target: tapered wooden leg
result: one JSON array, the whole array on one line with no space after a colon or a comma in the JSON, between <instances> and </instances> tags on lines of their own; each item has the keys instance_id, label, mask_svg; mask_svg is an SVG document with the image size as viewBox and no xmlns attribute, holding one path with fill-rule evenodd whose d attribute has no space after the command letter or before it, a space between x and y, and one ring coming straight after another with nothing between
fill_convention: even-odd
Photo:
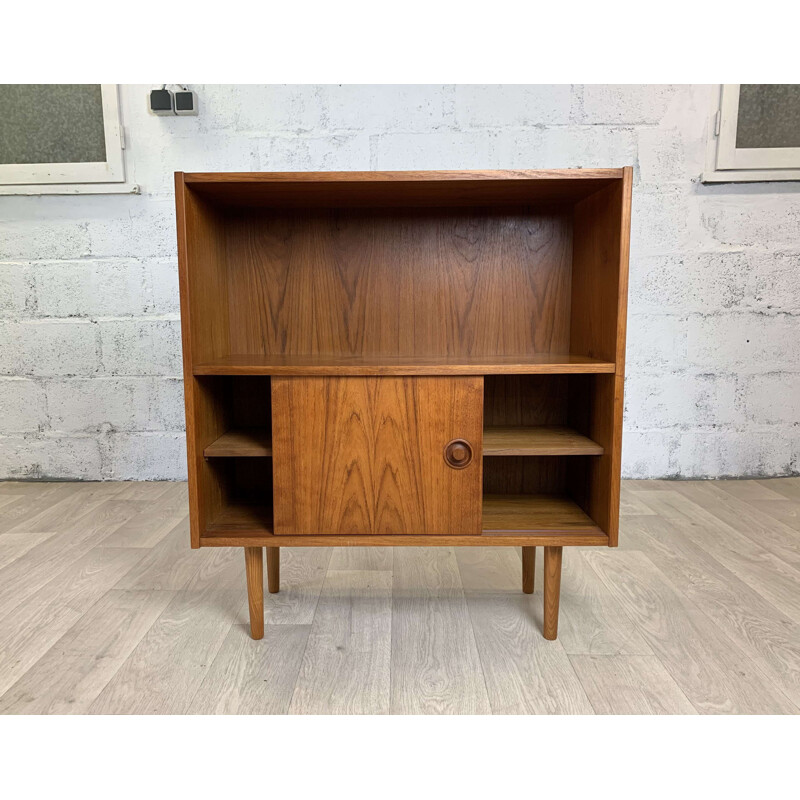
<instances>
[{"instance_id":1,"label":"tapered wooden leg","mask_svg":"<svg viewBox=\"0 0 800 800\"><path fill-rule=\"evenodd\" d=\"M544 614L543 634L545 639L552 640L557 639L559 608L562 556L562 546L545 546L544 551Z\"/></svg>"},{"instance_id":2,"label":"tapered wooden leg","mask_svg":"<svg viewBox=\"0 0 800 800\"><path fill-rule=\"evenodd\" d=\"M267 547L267 561L268 589L269 593L275 593L279 592L280 584L280 547Z\"/></svg>"},{"instance_id":3,"label":"tapered wooden leg","mask_svg":"<svg viewBox=\"0 0 800 800\"><path fill-rule=\"evenodd\" d=\"M522 589L523 593L530 594L534 592L536 550L536 547L532 546L522 546Z\"/></svg>"},{"instance_id":4,"label":"tapered wooden leg","mask_svg":"<svg viewBox=\"0 0 800 800\"><path fill-rule=\"evenodd\" d=\"M263 558L262 547L244 547L245 559L251 634L252 639L262 639L264 634L263 576Z\"/></svg>"}]
</instances>

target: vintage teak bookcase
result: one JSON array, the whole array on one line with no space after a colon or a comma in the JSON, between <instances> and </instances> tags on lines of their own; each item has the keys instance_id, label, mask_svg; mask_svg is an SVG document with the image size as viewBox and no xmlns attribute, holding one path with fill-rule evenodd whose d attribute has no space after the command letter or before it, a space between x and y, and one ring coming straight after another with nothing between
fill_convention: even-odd
<instances>
[{"instance_id":1,"label":"vintage teak bookcase","mask_svg":"<svg viewBox=\"0 0 800 800\"><path fill-rule=\"evenodd\" d=\"M563 546L617 546L631 184L632 168L535 171L176 174L176 191L192 547L244 547L252 637L263 636L263 549L267 548L268 590L278 592L280 546L522 546L521 590L532 593L536 547L544 547L544 637L556 638Z\"/></svg>"}]
</instances>

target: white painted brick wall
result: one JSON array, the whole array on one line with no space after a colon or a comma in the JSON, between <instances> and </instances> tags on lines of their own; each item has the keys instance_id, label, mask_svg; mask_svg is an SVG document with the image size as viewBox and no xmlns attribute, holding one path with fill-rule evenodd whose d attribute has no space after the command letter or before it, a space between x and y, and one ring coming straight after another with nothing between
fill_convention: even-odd
<instances>
[{"instance_id":1,"label":"white painted brick wall","mask_svg":"<svg viewBox=\"0 0 800 800\"><path fill-rule=\"evenodd\" d=\"M95 479L176 479L185 476L178 298L172 189L174 170L254 170L542 168L634 165L629 335L623 471L627 477L687 477L797 474L800 470L800 190L797 183L712 186L700 185L712 88L704 86L442 86L369 87L333 86L194 86L201 100L199 117L151 117L145 110L146 86L122 87L129 169L142 190L141 196L0 197L0 477L49 477Z\"/></svg>"}]
</instances>

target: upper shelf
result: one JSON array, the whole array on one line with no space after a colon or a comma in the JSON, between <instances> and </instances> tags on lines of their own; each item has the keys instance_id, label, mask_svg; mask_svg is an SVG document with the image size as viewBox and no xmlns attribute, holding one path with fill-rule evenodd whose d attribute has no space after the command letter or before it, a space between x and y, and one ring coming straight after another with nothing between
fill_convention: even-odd
<instances>
[{"instance_id":1,"label":"upper shelf","mask_svg":"<svg viewBox=\"0 0 800 800\"><path fill-rule=\"evenodd\" d=\"M614 373L615 363L576 355L538 354L526 356L426 357L412 356L355 356L351 357L300 355L231 355L193 366L194 375L331 375L346 376L427 375L542 374Z\"/></svg>"},{"instance_id":2,"label":"upper shelf","mask_svg":"<svg viewBox=\"0 0 800 800\"><path fill-rule=\"evenodd\" d=\"M623 178L624 169L567 169L559 170L436 171L268 173L176 173L177 181L182 180L193 192L206 198L216 205L235 207L330 207L487 206L535 203L574 203Z\"/></svg>"}]
</instances>

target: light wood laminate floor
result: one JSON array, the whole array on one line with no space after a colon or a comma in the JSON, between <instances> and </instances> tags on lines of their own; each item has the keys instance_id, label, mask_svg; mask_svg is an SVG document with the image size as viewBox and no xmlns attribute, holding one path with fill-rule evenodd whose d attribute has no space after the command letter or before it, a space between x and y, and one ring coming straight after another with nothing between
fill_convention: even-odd
<instances>
[{"instance_id":1,"label":"light wood laminate floor","mask_svg":"<svg viewBox=\"0 0 800 800\"><path fill-rule=\"evenodd\" d=\"M621 546L617 549L565 548L559 640L542 639L541 549L538 554L535 595L522 595L520 552L515 548L282 549L280 594L265 594L265 636L258 642L249 639L242 549L189 549L185 483L0 483L0 713L247 713L594 714L797 713L800 708L800 477L757 481L623 483Z\"/></svg>"}]
</instances>

